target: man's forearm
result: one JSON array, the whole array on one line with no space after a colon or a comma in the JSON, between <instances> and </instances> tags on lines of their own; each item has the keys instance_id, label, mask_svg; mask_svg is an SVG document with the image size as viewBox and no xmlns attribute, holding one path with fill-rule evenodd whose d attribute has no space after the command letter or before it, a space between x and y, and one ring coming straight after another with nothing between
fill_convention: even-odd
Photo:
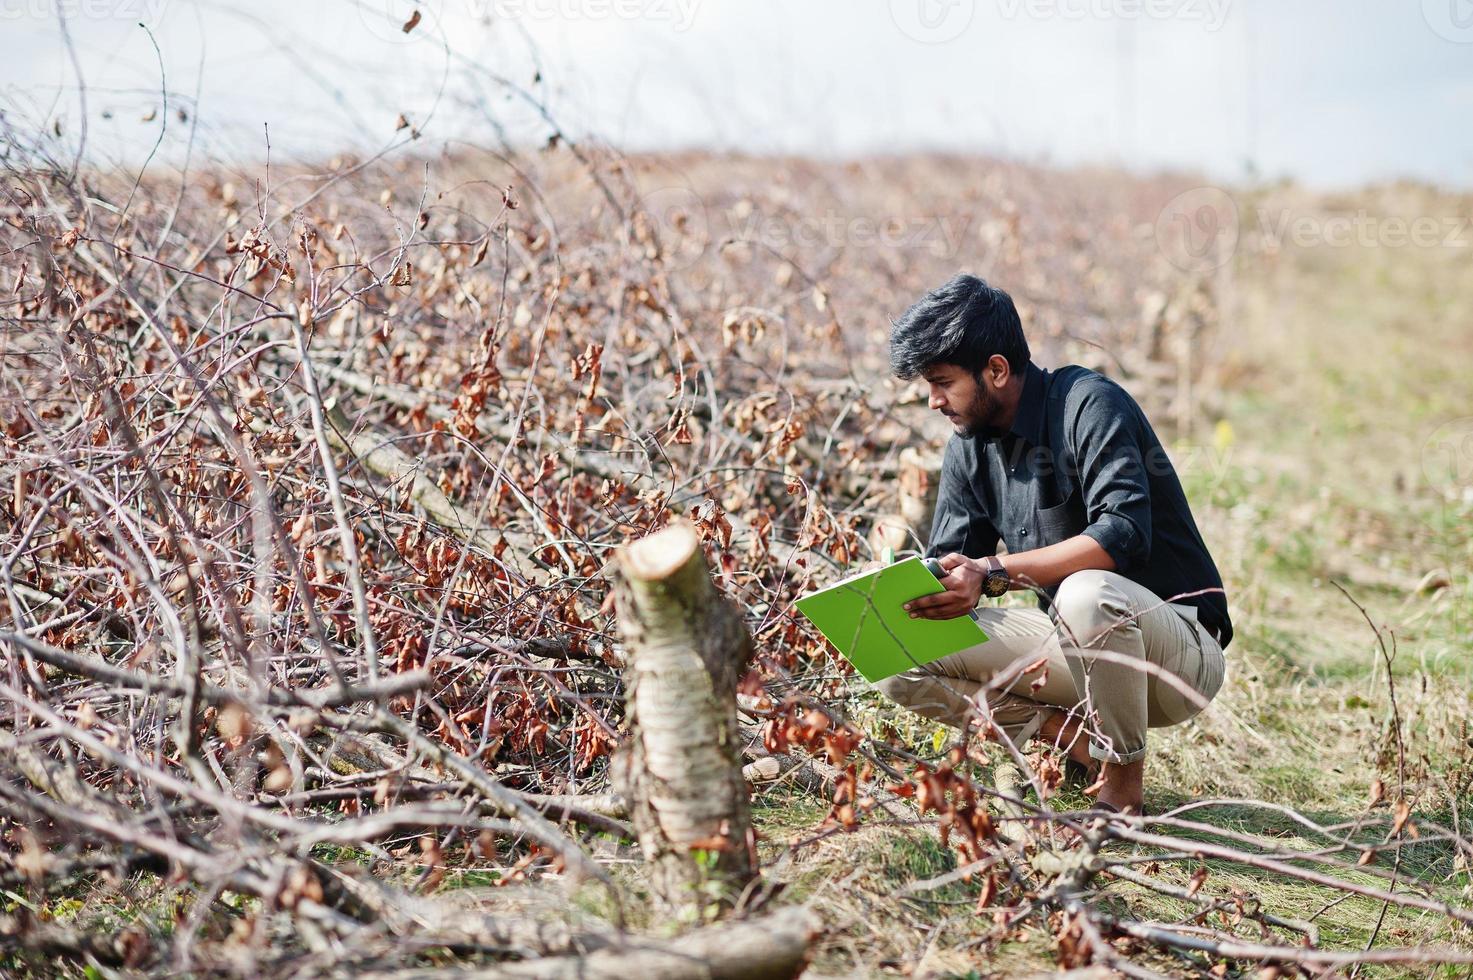
<instances>
[{"instance_id":1,"label":"man's forearm","mask_svg":"<svg viewBox=\"0 0 1473 980\"><path fill-rule=\"evenodd\" d=\"M1013 590L1031 586L1052 587L1074 572L1089 569L1115 570L1115 562L1099 543L1090 537L1080 534L1053 545L999 557L1009 576Z\"/></svg>"}]
</instances>

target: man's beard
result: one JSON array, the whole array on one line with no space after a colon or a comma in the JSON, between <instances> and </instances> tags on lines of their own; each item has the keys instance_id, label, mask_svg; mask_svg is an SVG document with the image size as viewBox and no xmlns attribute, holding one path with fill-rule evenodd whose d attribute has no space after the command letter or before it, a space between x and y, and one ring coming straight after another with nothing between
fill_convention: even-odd
<instances>
[{"instance_id":1,"label":"man's beard","mask_svg":"<svg viewBox=\"0 0 1473 980\"><path fill-rule=\"evenodd\" d=\"M992 397L983 383L979 381L974 398L964 414L966 418L966 424L960 434L965 439L980 439L989 440L996 439L1006 434L1006 430L1000 427L997 422L1001 415L1001 401Z\"/></svg>"}]
</instances>

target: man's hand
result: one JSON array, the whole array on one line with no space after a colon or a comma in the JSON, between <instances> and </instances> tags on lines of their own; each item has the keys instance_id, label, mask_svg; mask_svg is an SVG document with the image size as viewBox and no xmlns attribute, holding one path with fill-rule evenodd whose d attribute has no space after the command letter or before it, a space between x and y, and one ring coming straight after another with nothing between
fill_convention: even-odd
<instances>
[{"instance_id":1,"label":"man's hand","mask_svg":"<svg viewBox=\"0 0 1473 980\"><path fill-rule=\"evenodd\" d=\"M920 597L905 604L905 608L913 618L924 618L938 620L953 619L970 613L980 599L985 570L981 563L959 554L952 553L941 558L939 562L946 575L939 580L948 591Z\"/></svg>"}]
</instances>

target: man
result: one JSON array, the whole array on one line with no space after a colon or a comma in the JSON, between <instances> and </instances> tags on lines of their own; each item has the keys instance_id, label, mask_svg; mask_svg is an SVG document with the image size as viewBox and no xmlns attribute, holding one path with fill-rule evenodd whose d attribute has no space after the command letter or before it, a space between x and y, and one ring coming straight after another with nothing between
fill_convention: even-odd
<instances>
[{"instance_id":1,"label":"man","mask_svg":"<svg viewBox=\"0 0 1473 980\"><path fill-rule=\"evenodd\" d=\"M945 452L928 554L940 559L947 591L906 604L912 616L946 620L970 613L982 597L1028 587L1040 592L1039 608L983 608L975 611L990 641L880 682L884 694L924 716L965 729L970 723L995 739L1004 734L1021 747L1032 736L1067 747L1074 763L1099 766L1097 806L1141 813L1147 728L1175 724L1192 716L1216 694L1224 676L1224 653L1233 633L1220 576L1193 519L1175 470L1140 407L1121 386L1097 373L1074 365L1051 371L1034 366L1014 303L1007 293L973 276L960 274L916 303L894 324L890 345L893 372L902 379L923 378L929 386L929 407L949 418L954 430ZM995 554L1001 538L1007 555Z\"/></svg>"}]
</instances>

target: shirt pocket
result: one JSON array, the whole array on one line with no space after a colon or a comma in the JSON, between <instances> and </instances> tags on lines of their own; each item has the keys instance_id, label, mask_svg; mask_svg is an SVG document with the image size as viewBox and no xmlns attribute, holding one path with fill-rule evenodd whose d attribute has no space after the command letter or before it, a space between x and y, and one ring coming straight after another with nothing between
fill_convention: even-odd
<instances>
[{"instance_id":1,"label":"shirt pocket","mask_svg":"<svg viewBox=\"0 0 1473 980\"><path fill-rule=\"evenodd\" d=\"M1044 546L1062 541L1081 533L1085 527L1085 514L1081 495L1078 489L1074 489L1062 503L1038 510L1036 518L1040 537L1039 546Z\"/></svg>"}]
</instances>

